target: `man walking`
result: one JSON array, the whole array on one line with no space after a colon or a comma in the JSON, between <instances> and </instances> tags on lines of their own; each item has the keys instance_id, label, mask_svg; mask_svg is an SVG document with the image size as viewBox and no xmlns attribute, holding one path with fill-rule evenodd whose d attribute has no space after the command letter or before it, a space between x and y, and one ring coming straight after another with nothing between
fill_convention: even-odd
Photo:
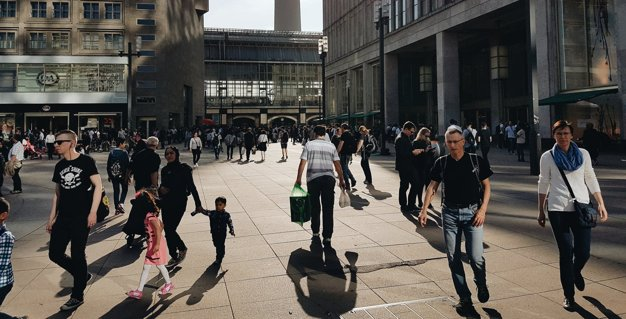
<instances>
[{"instance_id":1,"label":"man walking","mask_svg":"<svg viewBox=\"0 0 626 319\"><path fill-rule=\"evenodd\" d=\"M14 174L12 178L13 180L13 190L9 192L12 194L17 194L22 193L22 182L19 173L22 167L22 162L24 159L24 147L21 141L21 137L17 134L12 136L12 140L13 144L8 154L8 158L9 162L5 165L14 165Z\"/></svg>"},{"instance_id":2,"label":"man walking","mask_svg":"<svg viewBox=\"0 0 626 319\"><path fill-rule=\"evenodd\" d=\"M48 160L53 160L54 148L55 137L51 130L49 131L45 138L46 150L47 150Z\"/></svg>"},{"instance_id":3,"label":"man walking","mask_svg":"<svg viewBox=\"0 0 626 319\"><path fill-rule=\"evenodd\" d=\"M50 260L59 265L73 276L74 280L71 297L60 309L64 311L72 310L83 304L83 293L87 283L93 276L87 272L87 265L85 253L86 244L90 228L96 224L97 211L101 198L102 182L94 161L91 157L76 152L77 134L70 130L64 130L56 134L55 149L63 158L56 164L52 181L56 183L56 189L53 197L50 215L46 230L50 233L49 256ZM65 254L66 248L71 241L71 258Z\"/></svg>"},{"instance_id":4,"label":"man walking","mask_svg":"<svg viewBox=\"0 0 626 319\"><path fill-rule=\"evenodd\" d=\"M352 156L356 151L357 142L355 138L350 130L350 126L346 123L343 123L340 128L341 135L341 139L337 148L340 158L341 167L344 175L344 180L346 183L346 189L349 190L352 185L353 188L356 184L356 180L352 174L349 168L349 164L351 160ZM351 181L351 186L347 184Z\"/></svg>"},{"instance_id":5,"label":"man walking","mask_svg":"<svg viewBox=\"0 0 626 319\"><path fill-rule=\"evenodd\" d=\"M311 202L311 226L313 234L312 240L317 240L319 243L320 221L320 208L323 213L323 230L322 234L325 247L330 248L331 239L333 232L333 219L334 193L335 179L333 171L333 166L339 177L339 185L341 189L345 189L343 174L338 153L336 149L332 143L325 141L325 130L324 126L316 126L314 129L316 139L309 142L304 146L300 159L297 176L295 184L301 185L301 180L305 165L308 163L307 170L307 184Z\"/></svg>"},{"instance_id":6,"label":"man walking","mask_svg":"<svg viewBox=\"0 0 626 319\"><path fill-rule=\"evenodd\" d=\"M135 191L138 191L143 188L156 188L158 186L159 172L159 168L161 161L160 157L155 152L159 144L159 138L151 136L145 141L146 147L139 152L132 154L130 167L135 183Z\"/></svg>"},{"instance_id":7,"label":"man walking","mask_svg":"<svg viewBox=\"0 0 626 319\"><path fill-rule=\"evenodd\" d=\"M442 194L443 201L442 218L444 238L449 267L451 271L453 283L460 300L456 307L461 311L469 311L472 307L471 293L467 285L460 248L461 238L465 236L467 253L469 261L474 273L474 282L476 283L478 300L483 303L489 301L489 293L486 282L486 267L483 255L483 226L490 197L490 184L489 177L493 174L487 162L477 155L464 152L464 144L463 131L459 126L451 125L445 133L445 141L449 151L449 155L443 156L436 160L432 170L424 204L419 217L422 228L426 225L428 214L427 208L430 204L440 183L443 183Z\"/></svg>"},{"instance_id":8,"label":"man walking","mask_svg":"<svg viewBox=\"0 0 626 319\"><path fill-rule=\"evenodd\" d=\"M419 187L416 168L413 164L413 157L420 154L424 149L417 149L413 150L411 137L416 133L416 128L415 124L408 120L403 126L402 131L397 136L395 142L395 152L396 150L395 167L396 171L398 171L400 179L399 198L399 202L402 213L408 213L419 210L415 204ZM410 189L408 199L406 194L410 184Z\"/></svg>"}]
</instances>

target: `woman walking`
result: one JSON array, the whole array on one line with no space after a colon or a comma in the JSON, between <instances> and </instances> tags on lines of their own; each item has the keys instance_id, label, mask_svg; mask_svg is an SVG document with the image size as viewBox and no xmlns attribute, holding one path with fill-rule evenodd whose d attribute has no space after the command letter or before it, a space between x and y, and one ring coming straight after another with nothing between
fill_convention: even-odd
<instances>
[{"instance_id":1,"label":"woman walking","mask_svg":"<svg viewBox=\"0 0 626 319\"><path fill-rule=\"evenodd\" d=\"M431 145L430 136L431 131L427 128L423 126L419 131L415 139L412 144L414 150L421 150L421 152L413 158L413 163L415 168L417 184L418 209L421 209L423 205L423 200L422 196L424 188L430 183L430 172L434 161L433 152L434 150Z\"/></svg>"},{"instance_id":2,"label":"woman walking","mask_svg":"<svg viewBox=\"0 0 626 319\"><path fill-rule=\"evenodd\" d=\"M524 145L526 141L526 134L522 124L518 124L517 126L516 139L516 145L518 161L520 162L524 162L525 161L524 156Z\"/></svg>"},{"instance_id":3,"label":"woman walking","mask_svg":"<svg viewBox=\"0 0 626 319\"><path fill-rule=\"evenodd\" d=\"M199 195L193 180L192 169L189 165L180 162L180 155L178 149L173 146L168 146L165 151L165 157L167 161L167 165L161 170L161 184L159 188L159 193L161 200L160 204L162 211L165 234L168 249L171 259L167 266L172 266L176 265L184 260L187 252L187 247L179 235L176 230L182 219L187 205L187 198L190 193L193 196L197 213L203 211Z\"/></svg>"},{"instance_id":4,"label":"woman walking","mask_svg":"<svg viewBox=\"0 0 626 319\"><path fill-rule=\"evenodd\" d=\"M372 184L372 177L371 170L369 164L369 159L374 149L374 144L372 141L375 137L371 136L366 126L360 126L359 129L361 136L358 143L357 149L357 153L360 153L361 157L361 166L363 170L365 177L364 184L368 185Z\"/></svg>"},{"instance_id":5,"label":"woman walking","mask_svg":"<svg viewBox=\"0 0 626 319\"><path fill-rule=\"evenodd\" d=\"M589 193L593 194L598 205L597 210L602 223L609 218L595 173L592 167L591 158L587 150L578 148L576 144L572 142L572 125L568 122L561 120L552 125L552 133L556 142L553 148L542 155L540 161L540 171L538 192L539 205L538 222L541 227L545 227L546 216L544 212L547 204L548 216L559 251L559 258L560 278L564 294L563 307L571 311L576 306L574 298L575 292L574 287L581 291L585 290L585 281L581 273L590 255L591 227L579 224L579 218L575 208L571 193L575 196L575 200L580 203L590 203Z\"/></svg>"},{"instance_id":6,"label":"woman walking","mask_svg":"<svg viewBox=\"0 0 626 319\"><path fill-rule=\"evenodd\" d=\"M265 130L261 130L261 134L259 136L257 140L258 144L258 150L260 151L261 155L261 161L265 161L265 152L267 151L268 137Z\"/></svg>"},{"instance_id":7,"label":"woman walking","mask_svg":"<svg viewBox=\"0 0 626 319\"><path fill-rule=\"evenodd\" d=\"M198 135L197 131L193 133L193 137L191 139L189 143L189 148L192 152L193 158L193 165L194 167L198 167L198 163L200 158L201 151L203 146L202 141Z\"/></svg>"}]
</instances>

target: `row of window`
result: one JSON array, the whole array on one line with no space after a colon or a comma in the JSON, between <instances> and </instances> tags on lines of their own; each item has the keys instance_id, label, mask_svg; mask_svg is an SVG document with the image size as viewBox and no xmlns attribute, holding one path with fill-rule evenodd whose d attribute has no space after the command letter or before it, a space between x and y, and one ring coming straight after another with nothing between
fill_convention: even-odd
<instances>
[{"instance_id":1,"label":"row of window","mask_svg":"<svg viewBox=\"0 0 626 319\"><path fill-rule=\"evenodd\" d=\"M41 32L36 31L28 33L28 49L40 50L44 49L63 50L67 51L70 47L70 32L55 31ZM81 32L81 48L84 50L124 50L124 35L120 33L94 32ZM0 49L16 49L16 32L0 31ZM152 34L141 35L143 41L154 41L156 36Z\"/></svg>"},{"instance_id":2,"label":"row of window","mask_svg":"<svg viewBox=\"0 0 626 319\"><path fill-rule=\"evenodd\" d=\"M83 11L82 16L84 19L97 20L101 19L112 20L122 20L122 4L114 2L83 2ZM45 18L68 19L70 15L70 1L53 1L51 8L48 1L30 1L31 13L31 18ZM2 0L0 3L0 18L15 18L17 14L17 1L6 1ZM155 3L140 3L136 5L137 10L155 10Z\"/></svg>"}]
</instances>

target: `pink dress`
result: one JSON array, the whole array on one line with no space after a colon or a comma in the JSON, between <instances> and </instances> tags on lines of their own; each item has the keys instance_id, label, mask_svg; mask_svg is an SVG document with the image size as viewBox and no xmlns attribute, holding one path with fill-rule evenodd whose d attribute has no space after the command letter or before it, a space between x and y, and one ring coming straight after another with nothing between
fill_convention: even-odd
<instances>
[{"instance_id":1,"label":"pink dress","mask_svg":"<svg viewBox=\"0 0 626 319\"><path fill-rule=\"evenodd\" d=\"M168 252L166 243L162 233L157 234L151 222L152 220L156 220L159 224L161 222L154 213L150 212L146 215L144 222L146 228L148 248L147 249L144 264L149 265L163 265L167 264L168 260ZM156 255L152 253L157 237L155 236L160 236L160 248Z\"/></svg>"}]
</instances>

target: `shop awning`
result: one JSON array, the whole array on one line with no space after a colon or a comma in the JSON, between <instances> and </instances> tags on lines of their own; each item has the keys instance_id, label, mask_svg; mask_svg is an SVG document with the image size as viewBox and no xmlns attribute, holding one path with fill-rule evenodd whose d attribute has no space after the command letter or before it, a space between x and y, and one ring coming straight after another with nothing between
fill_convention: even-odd
<instances>
[{"instance_id":1,"label":"shop awning","mask_svg":"<svg viewBox=\"0 0 626 319\"><path fill-rule=\"evenodd\" d=\"M603 87L590 89L571 91L565 91L548 98L542 99L539 101L539 105L547 105L566 104L575 103L580 101L587 100L594 98L601 95L607 94L618 93L618 86L610 86L608 87Z\"/></svg>"}]
</instances>

